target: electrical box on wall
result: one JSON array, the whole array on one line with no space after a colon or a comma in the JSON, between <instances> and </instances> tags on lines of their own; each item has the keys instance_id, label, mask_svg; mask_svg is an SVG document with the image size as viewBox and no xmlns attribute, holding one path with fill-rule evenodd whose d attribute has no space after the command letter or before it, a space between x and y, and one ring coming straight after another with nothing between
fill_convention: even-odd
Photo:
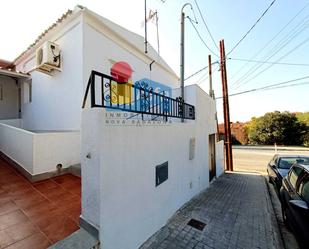
<instances>
[{"instance_id":1,"label":"electrical box on wall","mask_svg":"<svg viewBox=\"0 0 309 249\"><path fill-rule=\"evenodd\" d=\"M41 47L36 50L36 70L49 74L53 71L58 70L56 71L61 71L62 60L61 55L61 51L58 45L52 42L48 41L41 46Z\"/></svg>"},{"instance_id":2,"label":"electrical box on wall","mask_svg":"<svg viewBox=\"0 0 309 249\"><path fill-rule=\"evenodd\" d=\"M155 185L156 187L168 179L168 161L160 165L157 165L155 169L155 183L156 183Z\"/></svg>"},{"instance_id":3,"label":"electrical box on wall","mask_svg":"<svg viewBox=\"0 0 309 249\"><path fill-rule=\"evenodd\" d=\"M196 139L194 138L190 138L189 151L189 160L193 160L195 155Z\"/></svg>"}]
</instances>

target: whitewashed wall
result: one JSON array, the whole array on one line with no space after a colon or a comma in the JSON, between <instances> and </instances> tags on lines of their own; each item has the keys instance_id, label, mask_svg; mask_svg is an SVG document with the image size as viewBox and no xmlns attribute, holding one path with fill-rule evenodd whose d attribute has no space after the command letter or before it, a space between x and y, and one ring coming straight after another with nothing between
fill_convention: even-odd
<instances>
[{"instance_id":1,"label":"whitewashed wall","mask_svg":"<svg viewBox=\"0 0 309 249\"><path fill-rule=\"evenodd\" d=\"M224 140L223 140L216 142L216 176L218 177L222 174L224 173L225 168L224 151Z\"/></svg>"},{"instance_id":2,"label":"whitewashed wall","mask_svg":"<svg viewBox=\"0 0 309 249\"><path fill-rule=\"evenodd\" d=\"M3 119L11 119L18 118L19 114L18 105L18 84L17 86L15 80L9 77L0 75L0 120Z\"/></svg>"},{"instance_id":3,"label":"whitewashed wall","mask_svg":"<svg viewBox=\"0 0 309 249\"><path fill-rule=\"evenodd\" d=\"M36 71L31 72L32 84L32 102L28 103L22 105L22 115L24 128L30 130L80 130L81 116L81 107L83 94L82 45L82 25L79 18L68 25L55 35L49 39L60 46L62 53L62 72L57 72L52 76ZM34 54L16 66L18 71L29 72L35 67L35 56Z\"/></svg>"},{"instance_id":4,"label":"whitewashed wall","mask_svg":"<svg viewBox=\"0 0 309 249\"><path fill-rule=\"evenodd\" d=\"M0 121L0 151L17 163L32 175L55 171L57 164L62 164L64 168L80 163L80 132L65 132L43 133L34 133L6 124L7 123L18 125L20 120L15 120L14 122L4 121L5 122Z\"/></svg>"},{"instance_id":5,"label":"whitewashed wall","mask_svg":"<svg viewBox=\"0 0 309 249\"><path fill-rule=\"evenodd\" d=\"M33 137L34 133L26 131L22 129L5 124L0 122L0 151L9 157L21 166L28 172L33 175Z\"/></svg>"},{"instance_id":6,"label":"whitewashed wall","mask_svg":"<svg viewBox=\"0 0 309 249\"><path fill-rule=\"evenodd\" d=\"M0 123L5 124L18 128L22 128L22 119L8 119L6 120L0 120Z\"/></svg>"},{"instance_id":7,"label":"whitewashed wall","mask_svg":"<svg viewBox=\"0 0 309 249\"><path fill-rule=\"evenodd\" d=\"M82 215L84 219L97 226L100 232L100 239L105 249L135 249L162 226L172 214L186 202L208 186L209 182L208 149L208 135L216 132L214 101L197 86L191 86L186 88L187 101L196 106L196 120L183 123L174 123L164 126L111 126L105 124L105 109L87 109L83 111L82 120L82 173L83 177L82 204ZM169 176L168 180L155 188L155 166L167 161L169 165ZM195 156L193 160L189 160L189 148L190 138L196 138Z\"/></svg>"},{"instance_id":8,"label":"whitewashed wall","mask_svg":"<svg viewBox=\"0 0 309 249\"><path fill-rule=\"evenodd\" d=\"M62 164L63 168L66 168L72 165L80 164L80 148L81 144L80 139L80 132L54 132L52 133L35 133L33 144L34 148L33 159L34 162L33 167L33 173L38 174L53 171L55 171L57 164Z\"/></svg>"}]
</instances>

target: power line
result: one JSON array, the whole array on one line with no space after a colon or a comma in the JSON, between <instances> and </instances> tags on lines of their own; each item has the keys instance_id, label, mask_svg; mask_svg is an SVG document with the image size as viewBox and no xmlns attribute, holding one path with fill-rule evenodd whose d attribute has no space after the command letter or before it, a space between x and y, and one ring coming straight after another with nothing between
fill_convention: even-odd
<instances>
[{"instance_id":1,"label":"power line","mask_svg":"<svg viewBox=\"0 0 309 249\"><path fill-rule=\"evenodd\" d=\"M298 44L282 56L277 60L274 62L276 63L278 62L287 56L291 53L295 51L295 50L299 48L303 45L309 41L309 38L306 39L302 41L302 42ZM246 84L257 77L261 74L268 70L269 69L276 64L272 64L270 65L264 69L260 71L248 80L243 84L242 85ZM240 84L238 87L239 88Z\"/></svg>"},{"instance_id":2,"label":"power line","mask_svg":"<svg viewBox=\"0 0 309 249\"><path fill-rule=\"evenodd\" d=\"M228 55L233 52L246 37L253 29L257 24L263 17L268 11L276 1L277 0L273 0L268 7L257 20L253 25L246 33L236 44L227 54Z\"/></svg>"},{"instance_id":3,"label":"power line","mask_svg":"<svg viewBox=\"0 0 309 249\"><path fill-rule=\"evenodd\" d=\"M196 0L194 0L200 15L203 22L207 30L207 31L211 38L215 46L218 50L219 52L219 48L214 39L211 33L209 27L208 29L208 25L207 25L205 20L202 14L198 4Z\"/></svg>"},{"instance_id":4,"label":"power line","mask_svg":"<svg viewBox=\"0 0 309 249\"><path fill-rule=\"evenodd\" d=\"M231 60L242 61L255 63L270 64L286 65L291 66L309 66L309 64L297 63L287 63L281 62L283 63L277 62L262 61L256 60L247 59L237 58L227 58Z\"/></svg>"},{"instance_id":5,"label":"power line","mask_svg":"<svg viewBox=\"0 0 309 249\"><path fill-rule=\"evenodd\" d=\"M187 80L193 77L198 74L204 70L208 68L208 65L204 67L192 74L184 79L185 80ZM213 62L212 65L217 64L215 63L220 63L217 61L215 62Z\"/></svg>"},{"instance_id":6,"label":"power line","mask_svg":"<svg viewBox=\"0 0 309 249\"><path fill-rule=\"evenodd\" d=\"M262 59L268 61L273 57L291 42L295 38L300 34L306 29L308 28L308 23L306 22L308 18L308 16L307 16L299 22L294 28L294 29L284 36L282 38ZM232 84L232 86L237 85L239 86L236 88L239 88L242 82L255 72L261 67L264 65L255 65L245 73L245 74ZM276 35L277 36L283 29ZM307 7L306 5L303 9ZM247 80L247 82L245 84L249 82ZM278 61L279 60L275 61L278 62Z\"/></svg>"},{"instance_id":7,"label":"power line","mask_svg":"<svg viewBox=\"0 0 309 249\"><path fill-rule=\"evenodd\" d=\"M187 17L190 21L190 22L197 34L200 39L207 49L213 54L217 57L219 57L206 43L201 36L199 32L194 24L192 19L188 16Z\"/></svg>"},{"instance_id":8,"label":"power line","mask_svg":"<svg viewBox=\"0 0 309 249\"><path fill-rule=\"evenodd\" d=\"M275 84L268 85L258 88L248 90L231 94L228 96L235 96L239 95L256 91L266 90L270 90L280 88L299 85L309 84L309 82L305 82L288 85L285 85L293 82L302 80L307 79L309 78L309 76L305 76L303 77L286 81L277 83ZM217 97L217 99L221 99L223 97Z\"/></svg>"},{"instance_id":9,"label":"power line","mask_svg":"<svg viewBox=\"0 0 309 249\"><path fill-rule=\"evenodd\" d=\"M304 10L308 7L309 3L306 3L304 7L303 7L287 22L280 30L280 31L275 34L269 41L265 43L263 47L253 55L250 59L251 60L255 58L259 55L260 55L263 50L270 45L272 41L273 41L289 26ZM240 73L248 64L248 62L247 62L230 78L230 80ZM235 81L234 85L236 83Z\"/></svg>"}]
</instances>

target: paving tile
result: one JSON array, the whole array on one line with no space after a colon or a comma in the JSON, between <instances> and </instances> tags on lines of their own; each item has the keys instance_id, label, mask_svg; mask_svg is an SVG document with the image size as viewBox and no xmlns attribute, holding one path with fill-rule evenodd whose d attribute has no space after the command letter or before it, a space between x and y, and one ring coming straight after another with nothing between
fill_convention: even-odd
<instances>
[{"instance_id":1,"label":"paving tile","mask_svg":"<svg viewBox=\"0 0 309 249\"><path fill-rule=\"evenodd\" d=\"M27 237L35 233L39 232L37 228L29 221L26 222L17 224L0 231L0 248L3 248L16 242L26 238Z\"/></svg>"},{"instance_id":2,"label":"paving tile","mask_svg":"<svg viewBox=\"0 0 309 249\"><path fill-rule=\"evenodd\" d=\"M16 210L11 212L3 214L0 217L0 230L2 230L7 228L10 226L28 221L28 219L25 215L21 210Z\"/></svg>"},{"instance_id":3,"label":"paving tile","mask_svg":"<svg viewBox=\"0 0 309 249\"><path fill-rule=\"evenodd\" d=\"M264 178L260 174L253 175L239 174L235 173L231 174L226 173L210 185L208 189L197 196L183 206L168 222L165 226L142 245L139 249L160 248L172 248L177 245L175 248L213 248L217 249L234 248L281 248L280 237L276 232L276 226L271 223L273 212ZM186 224L192 218L197 219L206 223L204 230L200 231L193 228L189 228ZM167 226L170 230L167 236L165 230ZM168 245L163 247L166 241L168 241Z\"/></svg>"},{"instance_id":4,"label":"paving tile","mask_svg":"<svg viewBox=\"0 0 309 249\"><path fill-rule=\"evenodd\" d=\"M0 202L0 215L11 212L12 211L14 211L20 208L14 203L16 202L10 201L6 202L1 204Z\"/></svg>"},{"instance_id":5,"label":"paving tile","mask_svg":"<svg viewBox=\"0 0 309 249\"><path fill-rule=\"evenodd\" d=\"M41 233L40 232L32 235L9 246L5 248L8 249L45 249L51 244L47 238Z\"/></svg>"},{"instance_id":6,"label":"paving tile","mask_svg":"<svg viewBox=\"0 0 309 249\"><path fill-rule=\"evenodd\" d=\"M81 202L80 198L81 184L81 179L75 176L69 174L46 180L34 183L30 182L4 161L0 158L0 248L10 249L14 248L33 249L47 248L50 244L62 239L79 229L79 218L81 211Z\"/></svg>"}]
</instances>

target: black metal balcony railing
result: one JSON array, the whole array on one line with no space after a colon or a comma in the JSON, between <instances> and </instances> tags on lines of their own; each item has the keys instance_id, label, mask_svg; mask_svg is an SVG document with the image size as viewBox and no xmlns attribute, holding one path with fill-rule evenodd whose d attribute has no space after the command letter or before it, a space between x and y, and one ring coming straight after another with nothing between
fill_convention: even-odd
<instances>
[{"instance_id":1,"label":"black metal balcony railing","mask_svg":"<svg viewBox=\"0 0 309 249\"><path fill-rule=\"evenodd\" d=\"M82 106L84 109L86 102L90 90L91 102L91 107L98 107L114 109L128 112L132 112L140 114L145 114L157 116L190 119L195 119L195 110L194 106L183 102L181 97L174 99L168 96L165 96L165 92L161 93L156 92L146 84L134 84L117 82L113 77L109 76L93 70L89 78Z\"/></svg>"}]
</instances>

